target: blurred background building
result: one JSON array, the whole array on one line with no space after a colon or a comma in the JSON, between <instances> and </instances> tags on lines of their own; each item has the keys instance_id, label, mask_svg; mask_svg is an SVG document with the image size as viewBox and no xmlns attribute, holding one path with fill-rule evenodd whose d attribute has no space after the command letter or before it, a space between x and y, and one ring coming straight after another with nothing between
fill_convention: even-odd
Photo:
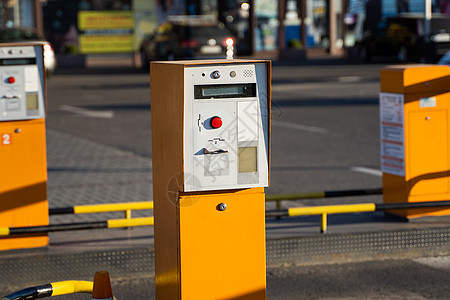
<instances>
[{"instance_id":1,"label":"blurred background building","mask_svg":"<svg viewBox=\"0 0 450 300\"><path fill-rule=\"evenodd\" d=\"M257 52L282 50L291 48L298 49L321 48L331 52L354 46L363 36L364 31L376 28L384 17L405 13L425 14L425 2L429 1L433 12L450 15L450 0L259 0L0 0L0 24L4 27L33 27L43 34L53 45L57 54L138 53L140 44L145 35L150 34L171 15L207 15L216 18L218 22L222 22L234 35L237 40L237 53L241 55L251 55Z\"/></svg>"}]
</instances>

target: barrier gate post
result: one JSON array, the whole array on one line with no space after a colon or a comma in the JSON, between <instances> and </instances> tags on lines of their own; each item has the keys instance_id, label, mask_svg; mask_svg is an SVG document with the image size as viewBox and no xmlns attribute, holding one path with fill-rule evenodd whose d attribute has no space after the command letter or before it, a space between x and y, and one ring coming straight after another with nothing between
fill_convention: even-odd
<instances>
[{"instance_id":1,"label":"barrier gate post","mask_svg":"<svg viewBox=\"0 0 450 300\"><path fill-rule=\"evenodd\" d=\"M38 44L18 43L14 44L0 44L0 187L0 227L19 227L48 225L48 206L46 189L47 173L45 131L45 74L43 62L43 46ZM16 238L0 238L0 250L40 247L48 245L48 238L46 234L35 234Z\"/></svg>"},{"instance_id":2,"label":"barrier gate post","mask_svg":"<svg viewBox=\"0 0 450 300\"><path fill-rule=\"evenodd\" d=\"M162 299L266 299L265 246L265 203L264 187L269 186L270 107L271 62L254 60L212 60L198 61L152 62L150 67L153 177L155 232L155 263L156 297Z\"/></svg>"},{"instance_id":3,"label":"barrier gate post","mask_svg":"<svg viewBox=\"0 0 450 300\"><path fill-rule=\"evenodd\" d=\"M450 150L449 146L450 126L449 118L450 110L450 70L448 66L428 65L409 65L388 67L381 70L380 117L381 151L383 178L383 199L384 203L441 201L448 200L450 196ZM410 210L398 210L391 212L397 215L408 219L426 216L434 216L450 214L450 209L442 208L426 208Z\"/></svg>"}]
</instances>

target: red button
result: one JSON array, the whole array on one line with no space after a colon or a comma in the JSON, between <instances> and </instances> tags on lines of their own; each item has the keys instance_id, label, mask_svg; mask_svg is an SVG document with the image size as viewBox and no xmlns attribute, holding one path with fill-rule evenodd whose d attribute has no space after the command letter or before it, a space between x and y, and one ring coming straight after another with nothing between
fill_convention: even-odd
<instances>
[{"instance_id":1,"label":"red button","mask_svg":"<svg viewBox=\"0 0 450 300\"><path fill-rule=\"evenodd\" d=\"M215 116L211 118L211 123L210 121L211 127L212 127L216 129L221 127L222 125L222 119L219 117Z\"/></svg>"},{"instance_id":2,"label":"red button","mask_svg":"<svg viewBox=\"0 0 450 300\"><path fill-rule=\"evenodd\" d=\"M15 83L15 81L16 81L14 77L9 77L7 80L8 83L11 84Z\"/></svg>"}]
</instances>

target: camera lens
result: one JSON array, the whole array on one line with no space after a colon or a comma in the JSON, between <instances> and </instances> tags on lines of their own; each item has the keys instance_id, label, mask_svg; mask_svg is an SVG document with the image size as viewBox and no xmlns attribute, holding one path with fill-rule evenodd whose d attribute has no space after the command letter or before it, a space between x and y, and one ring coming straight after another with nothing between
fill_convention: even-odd
<instances>
[{"instance_id":1,"label":"camera lens","mask_svg":"<svg viewBox=\"0 0 450 300\"><path fill-rule=\"evenodd\" d=\"M221 74L220 71L216 70L212 72L211 76L213 79L217 79L220 78Z\"/></svg>"}]
</instances>

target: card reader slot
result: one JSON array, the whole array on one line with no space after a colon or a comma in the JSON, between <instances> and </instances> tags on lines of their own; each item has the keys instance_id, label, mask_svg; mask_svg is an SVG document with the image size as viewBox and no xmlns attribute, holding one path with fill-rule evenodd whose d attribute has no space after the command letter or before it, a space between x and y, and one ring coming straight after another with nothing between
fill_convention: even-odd
<instances>
[{"instance_id":1,"label":"card reader slot","mask_svg":"<svg viewBox=\"0 0 450 300\"><path fill-rule=\"evenodd\" d=\"M213 151L207 150L209 149L204 148L204 152L202 153L210 155L217 154L228 153L228 151L227 150L219 149Z\"/></svg>"}]
</instances>

